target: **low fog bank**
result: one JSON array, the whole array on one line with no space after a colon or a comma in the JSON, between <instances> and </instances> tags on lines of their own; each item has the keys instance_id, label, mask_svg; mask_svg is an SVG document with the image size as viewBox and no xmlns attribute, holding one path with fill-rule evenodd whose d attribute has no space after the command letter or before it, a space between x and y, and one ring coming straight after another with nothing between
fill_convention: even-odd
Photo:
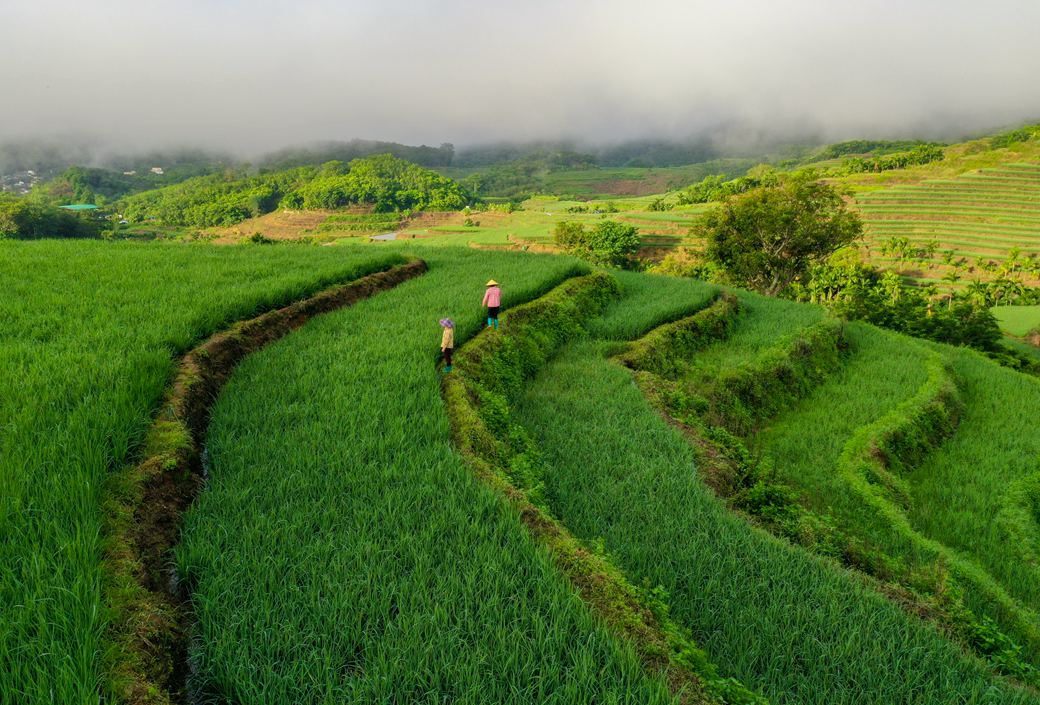
<instances>
[{"instance_id":1,"label":"low fog bank","mask_svg":"<svg viewBox=\"0 0 1040 705\"><path fill-rule=\"evenodd\" d=\"M389 0L382 2L199 0L105 0L91 5L64 0L6 0L0 7L0 43L7 57L0 143L61 139L95 163L123 154L190 146L250 160L288 146L361 136L409 144L469 146L503 142L564 142L586 150L643 138L701 145L721 153L749 152L782 142L905 137L948 140L1040 117L1040 93L1033 89L1040 62L1040 4L1029 0L993 0L983 6L969 0L795 0L783 3L755 0L726 4L689 0L478 3L460 0Z\"/></svg>"}]
</instances>

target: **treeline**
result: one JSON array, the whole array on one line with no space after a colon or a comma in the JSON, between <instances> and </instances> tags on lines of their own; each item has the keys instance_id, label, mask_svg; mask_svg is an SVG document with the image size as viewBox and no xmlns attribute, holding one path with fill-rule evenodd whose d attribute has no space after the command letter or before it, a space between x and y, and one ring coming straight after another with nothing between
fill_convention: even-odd
<instances>
[{"instance_id":1,"label":"treeline","mask_svg":"<svg viewBox=\"0 0 1040 705\"><path fill-rule=\"evenodd\" d=\"M330 162L317 167L304 167L250 175L239 172L228 172L188 180L178 185L141 193L124 199L115 207L131 222L156 220L168 225L203 227L231 225L281 208L336 209L354 206L368 206L379 212L427 210L459 210L472 201L470 193L454 180L387 154L353 160L349 163Z\"/></svg>"},{"instance_id":2,"label":"treeline","mask_svg":"<svg viewBox=\"0 0 1040 705\"><path fill-rule=\"evenodd\" d=\"M88 214L80 214L51 205L12 195L0 194L0 239L36 239L48 237L83 238L91 238L99 235L101 222Z\"/></svg>"},{"instance_id":3,"label":"treeline","mask_svg":"<svg viewBox=\"0 0 1040 705\"><path fill-rule=\"evenodd\" d=\"M555 171L589 169L593 169L597 166L593 156L569 150L550 150L531 154L515 160L495 165L484 170L465 177L462 182L469 191L480 196L522 200L533 194L546 191L545 177Z\"/></svg>"},{"instance_id":4,"label":"treeline","mask_svg":"<svg viewBox=\"0 0 1040 705\"><path fill-rule=\"evenodd\" d=\"M566 141L560 141L521 143L503 143L474 146L459 150L450 166L458 168L483 168L510 163L541 159L546 155L559 153L580 155L582 161L593 167L641 167L645 168L679 166L703 162L722 157L721 152L707 139L682 141L656 140L645 139L598 146Z\"/></svg>"},{"instance_id":5,"label":"treeline","mask_svg":"<svg viewBox=\"0 0 1040 705\"><path fill-rule=\"evenodd\" d=\"M294 167L327 163L331 161L349 162L364 157L386 154L426 167L446 167L452 165L455 157L455 147L450 143L444 143L437 147L431 147L426 145L414 146L391 142L355 139L348 141L332 141L316 143L308 146L287 148L266 155L257 160L257 166L264 169L282 170Z\"/></svg>"},{"instance_id":6,"label":"treeline","mask_svg":"<svg viewBox=\"0 0 1040 705\"><path fill-rule=\"evenodd\" d=\"M146 171L130 174L108 168L76 166L70 167L60 174L35 188L32 195L34 199L61 205L72 202L93 204L103 206L114 200L136 193L175 184L193 177L210 174L223 168L220 164L209 162L194 162L165 168L162 175Z\"/></svg>"},{"instance_id":7,"label":"treeline","mask_svg":"<svg viewBox=\"0 0 1040 705\"><path fill-rule=\"evenodd\" d=\"M941 147L943 144L919 140L868 140L858 139L831 144L825 147L815 156L814 160L836 159L849 156L869 154L876 157L891 153L908 151L921 147Z\"/></svg>"},{"instance_id":8,"label":"treeline","mask_svg":"<svg viewBox=\"0 0 1040 705\"><path fill-rule=\"evenodd\" d=\"M998 134L990 138L990 148L996 149L1009 147L1013 144L1028 141L1035 138L1040 138L1040 124L1024 127Z\"/></svg>"},{"instance_id":9,"label":"treeline","mask_svg":"<svg viewBox=\"0 0 1040 705\"><path fill-rule=\"evenodd\" d=\"M782 174L765 165L761 165L749 171L747 175L733 179L728 179L724 174L712 175L680 192L677 197L677 203L681 205L700 204L723 200L728 197L744 193L756 188L778 185L782 178ZM657 210L664 208L653 208Z\"/></svg>"},{"instance_id":10,"label":"treeline","mask_svg":"<svg viewBox=\"0 0 1040 705\"><path fill-rule=\"evenodd\" d=\"M911 166L925 164L944 159L944 151L941 147L932 145L922 145L908 151L873 157L862 157L845 159L842 163L841 170L847 174L870 172L880 172L905 168Z\"/></svg>"}]
</instances>

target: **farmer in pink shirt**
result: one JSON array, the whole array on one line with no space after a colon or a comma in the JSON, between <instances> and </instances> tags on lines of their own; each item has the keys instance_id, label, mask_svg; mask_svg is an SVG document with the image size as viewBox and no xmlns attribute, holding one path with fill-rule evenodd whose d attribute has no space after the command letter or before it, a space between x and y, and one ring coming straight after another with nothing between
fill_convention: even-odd
<instances>
[{"instance_id":1,"label":"farmer in pink shirt","mask_svg":"<svg viewBox=\"0 0 1040 705\"><path fill-rule=\"evenodd\" d=\"M498 319L501 301L501 291L497 282L492 279L487 282L486 287L486 291L483 298L482 305L487 306L487 326L490 327L498 328Z\"/></svg>"}]
</instances>

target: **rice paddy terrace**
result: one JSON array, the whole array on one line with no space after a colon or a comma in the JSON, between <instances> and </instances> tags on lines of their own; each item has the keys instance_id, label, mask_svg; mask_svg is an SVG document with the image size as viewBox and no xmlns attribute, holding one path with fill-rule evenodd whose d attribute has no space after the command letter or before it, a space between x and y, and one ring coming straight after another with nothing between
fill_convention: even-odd
<instances>
[{"instance_id":1,"label":"rice paddy terrace","mask_svg":"<svg viewBox=\"0 0 1040 705\"><path fill-rule=\"evenodd\" d=\"M1040 383L973 353L830 319L823 310L682 279L598 272L568 258L408 243L383 248L290 246L225 248L91 243L2 243L5 287L26 270L42 273L3 305L16 324L0 337L0 363L29 386L4 381L2 556L10 570L0 578L0 702L19 702L814 703L1040 703L1040 438L1034 430ZM106 552L112 541L106 477L148 453L141 442L178 354L231 322L422 257L425 272L322 315L243 359L204 419L207 480L186 515L167 564L191 617L178 672L148 685L128 678L134 655L111 641L128 627ZM480 287L490 275L506 284L502 328L481 330ZM457 369L446 377L437 370L438 317L456 319ZM104 315L86 316L88 295L67 299L44 283L57 273L87 290L104 289Z\"/></svg>"},{"instance_id":2,"label":"rice paddy terrace","mask_svg":"<svg viewBox=\"0 0 1040 705\"><path fill-rule=\"evenodd\" d=\"M899 269L901 264L894 258L879 252L880 244L892 238L906 238L914 246L923 248L936 241L940 252L952 251L956 258L965 258L972 267L979 260L1002 260L1015 250L1023 254L1040 253L1040 163L1010 162L998 166L973 170L950 178L928 179L915 184L897 185L856 194L856 206L863 218L873 260ZM948 267L941 264L935 269L905 272L922 281L939 281ZM988 276L980 270L977 275L984 280Z\"/></svg>"}]
</instances>

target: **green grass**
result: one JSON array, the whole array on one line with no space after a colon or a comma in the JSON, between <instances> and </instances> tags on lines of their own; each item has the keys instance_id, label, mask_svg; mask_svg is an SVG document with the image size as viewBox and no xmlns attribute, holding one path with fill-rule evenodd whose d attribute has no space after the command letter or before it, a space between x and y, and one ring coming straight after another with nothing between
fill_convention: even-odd
<instances>
[{"instance_id":1,"label":"green grass","mask_svg":"<svg viewBox=\"0 0 1040 705\"><path fill-rule=\"evenodd\" d=\"M623 298L614 304L600 317L591 320L587 325L593 334L604 339L631 340L643 335L651 329L665 323L691 314L709 303L710 299L719 291L719 287L694 280L672 277L649 275L634 272L618 271L613 273L622 286Z\"/></svg>"},{"instance_id":2,"label":"green grass","mask_svg":"<svg viewBox=\"0 0 1040 705\"><path fill-rule=\"evenodd\" d=\"M836 469L847 442L858 429L877 420L911 397L927 378L926 350L916 348L905 339L859 324L849 324L846 331L853 353L839 371L767 426L752 440L751 449L766 455L771 466L785 483L797 489L805 505L823 515L839 509L846 502L841 498L849 491Z\"/></svg>"},{"instance_id":3,"label":"green grass","mask_svg":"<svg viewBox=\"0 0 1040 705\"><path fill-rule=\"evenodd\" d=\"M998 517L1007 504L1009 487L1031 475L1040 472L1040 437L1036 415L1040 405L1040 381L997 366L980 355L967 351L943 349L951 361L965 401L965 411L955 434L921 463L908 477L912 488L911 521L919 531L972 558L992 575L1014 596L1032 609L1040 611L1040 567L1033 561L1021 560L1016 553L1018 538L1010 535Z\"/></svg>"},{"instance_id":4,"label":"green grass","mask_svg":"<svg viewBox=\"0 0 1040 705\"><path fill-rule=\"evenodd\" d=\"M550 509L580 538L601 543L632 580L665 588L672 617L688 628L724 673L764 692L774 703L1036 703L1040 698L1002 683L934 630L911 617L834 564L772 538L732 514L698 478L693 451L685 439L652 410L625 370L604 359L604 349L593 342L572 347L544 369L525 393L518 415L537 441L545 460L544 480Z\"/></svg>"},{"instance_id":5,"label":"green grass","mask_svg":"<svg viewBox=\"0 0 1040 705\"><path fill-rule=\"evenodd\" d=\"M453 450L435 364L441 316L455 317L459 343L481 325L483 282L491 275L503 283L506 306L530 299L579 269L565 258L422 248L430 273L348 309L321 318L243 362L217 404L210 429L211 483L188 515L178 566L191 586L200 636L192 650L201 686L212 696L237 702L580 703L670 703L665 685L645 675L629 646L620 644L592 619L572 587L530 538L504 500L479 482Z\"/></svg>"},{"instance_id":6,"label":"green grass","mask_svg":"<svg viewBox=\"0 0 1040 705\"><path fill-rule=\"evenodd\" d=\"M215 248L177 245L83 241L42 241L25 243L0 242L0 321L0 419L0 566L0 701L15 703L97 703L104 676L99 670L107 614L101 600L101 489L108 470L130 461L173 370L173 356L230 322L292 301L333 283L351 279L402 261L395 253L287 246Z\"/></svg>"},{"instance_id":7,"label":"green grass","mask_svg":"<svg viewBox=\"0 0 1040 705\"><path fill-rule=\"evenodd\" d=\"M776 345L779 340L793 335L804 328L822 320L826 315L824 309L816 306L768 298L750 292L738 291L737 295L740 303L740 309L730 336L726 340L712 343L699 352L690 363L705 374L713 374L718 370L734 368L752 362L764 352Z\"/></svg>"},{"instance_id":8,"label":"green grass","mask_svg":"<svg viewBox=\"0 0 1040 705\"><path fill-rule=\"evenodd\" d=\"M1024 306L1000 306L990 309L996 317L1002 329L1013 335L1021 337L1026 335L1035 330L1040 330L1040 305Z\"/></svg>"}]
</instances>

